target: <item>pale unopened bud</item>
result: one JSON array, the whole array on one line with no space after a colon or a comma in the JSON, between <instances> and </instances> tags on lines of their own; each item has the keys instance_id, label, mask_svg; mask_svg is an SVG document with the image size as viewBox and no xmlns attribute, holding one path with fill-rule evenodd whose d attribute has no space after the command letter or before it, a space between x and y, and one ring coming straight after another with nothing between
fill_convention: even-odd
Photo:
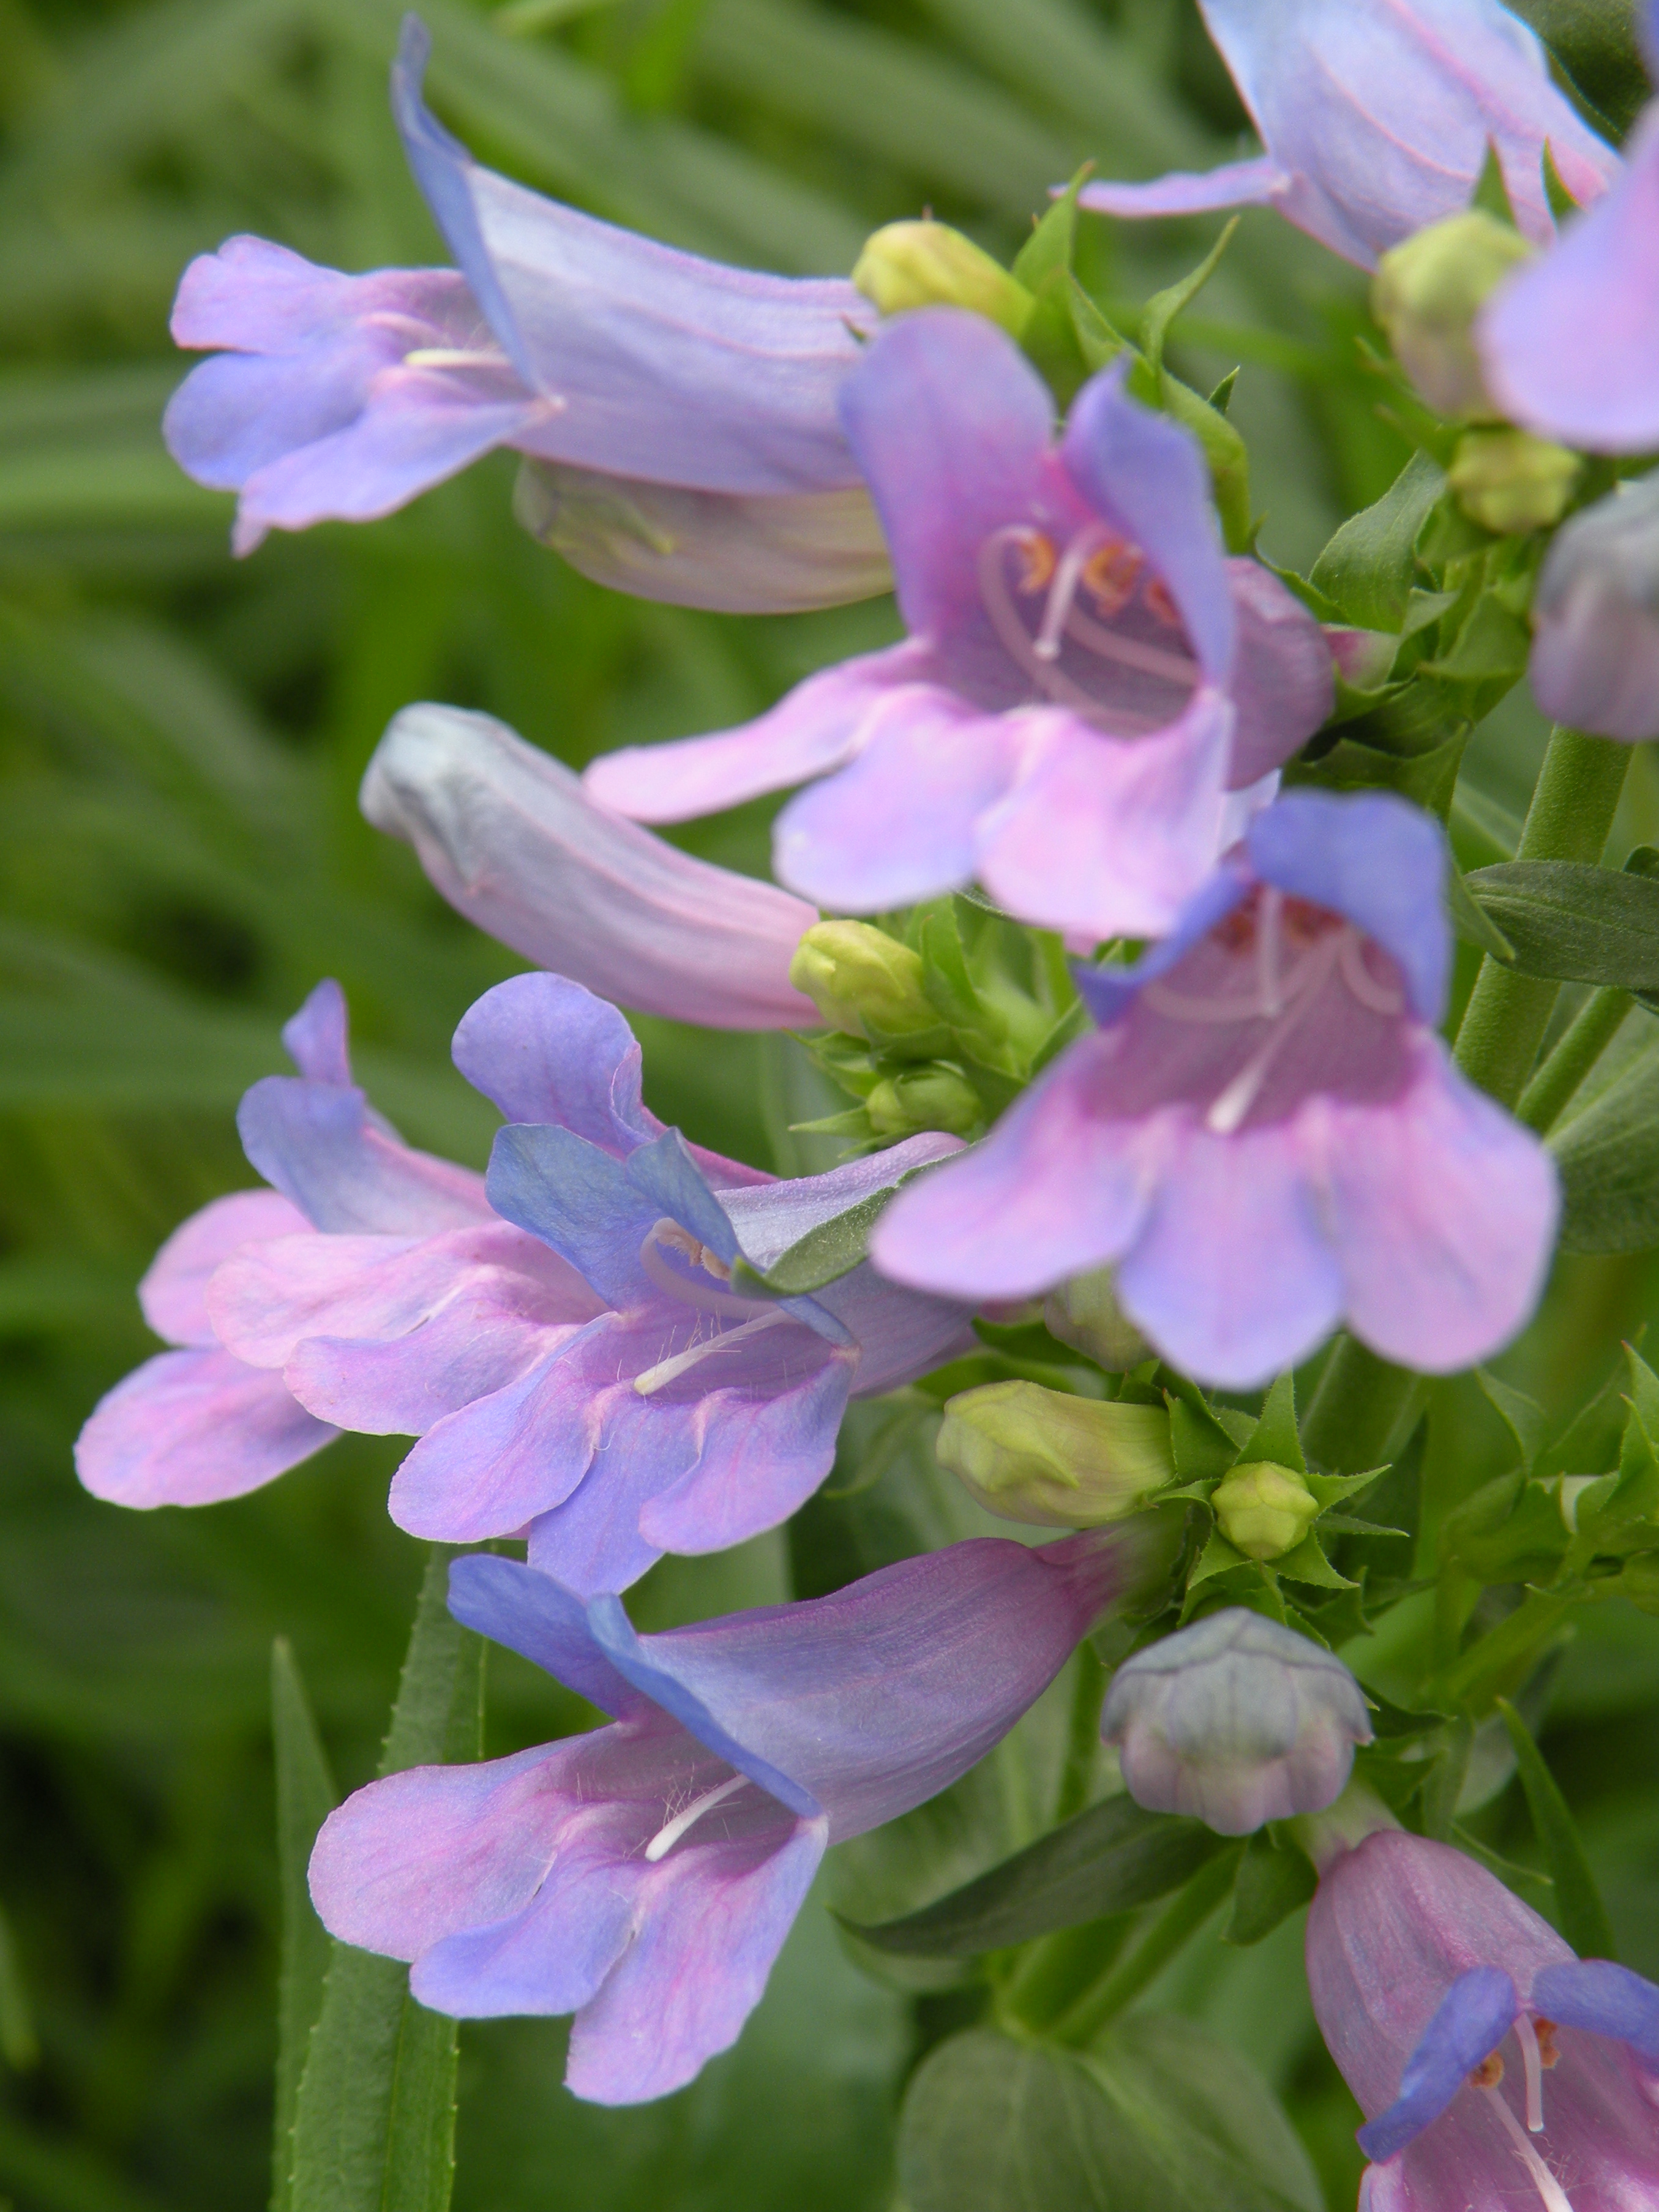
<instances>
[{"instance_id":1,"label":"pale unopened bud","mask_svg":"<svg viewBox=\"0 0 1659 2212\"><path fill-rule=\"evenodd\" d=\"M878 1136L895 1137L933 1130L964 1136L986 1121L985 1105L972 1085L950 1067L931 1066L880 1080L865 1099L865 1109L872 1131Z\"/></svg>"},{"instance_id":2,"label":"pale unopened bud","mask_svg":"<svg viewBox=\"0 0 1659 2212\"><path fill-rule=\"evenodd\" d=\"M1559 521L1568 506L1581 465L1580 458L1565 448L1515 428L1469 430L1459 441L1446 477L1463 511L1485 528L1504 536L1548 527Z\"/></svg>"},{"instance_id":3,"label":"pale unopened bud","mask_svg":"<svg viewBox=\"0 0 1659 2212\"><path fill-rule=\"evenodd\" d=\"M811 998L832 1027L881 1045L930 1032L942 1038L945 1025L923 990L924 963L915 951L872 925L853 920L819 921L804 933L792 963L789 977L795 987Z\"/></svg>"},{"instance_id":4,"label":"pale unopened bud","mask_svg":"<svg viewBox=\"0 0 1659 2212\"><path fill-rule=\"evenodd\" d=\"M1060 1341L1082 1352L1109 1371L1122 1372L1147 1358L1151 1348L1119 1304L1112 1271L1102 1268L1073 1278L1048 1294L1042 1306L1042 1318L1050 1333Z\"/></svg>"},{"instance_id":5,"label":"pale unopened bud","mask_svg":"<svg viewBox=\"0 0 1659 2212\"><path fill-rule=\"evenodd\" d=\"M1119 1748L1124 1782L1134 1801L1148 1809L1194 1816L1224 1835L1246 1834L1269 1820L1318 1812L1335 1802L1349 1781L1355 1745L1372 1740L1364 1698L1352 1673L1334 1655L1270 1620L1241 1607L1209 1616L1136 1654L1117 1670L1101 1716L1103 1739Z\"/></svg>"},{"instance_id":6,"label":"pale unopened bud","mask_svg":"<svg viewBox=\"0 0 1659 2212\"><path fill-rule=\"evenodd\" d=\"M1162 1407L1103 1402L1055 1392L1022 1379L993 1383L960 1394L948 1401L935 1450L939 1462L958 1477L980 1504L1000 1517L1031 1524L1078 1528L1103 1524L1134 1513L1176 1477L1169 1415Z\"/></svg>"},{"instance_id":7,"label":"pale unopened bud","mask_svg":"<svg viewBox=\"0 0 1659 2212\"><path fill-rule=\"evenodd\" d=\"M1035 305L1032 295L995 260L961 233L932 220L890 223L869 237L852 272L852 283L886 315L929 305L952 305L985 316L1018 338Z\"/></svg>"},{"instance_id":8,"label":"pale unopened bud","mask_svg":"<svg viewBox=\"0 0 1659 2212\"><path fill-rule=\"evenodd\" d=\"M1389 336L1396 357L1423 398L1441 415L1489 420L1498 414L1483 385L1473 332L1476 313L1497 284L1533 251L1518 231L1477 209L1429 226L1382 256L1371 289L1372 310Z\"/></svg>"},{"instance_id":9,"label":"pale unopened bud","mask_svg":"<svg viewBox=\"0 0 1659 2212\"><path fill-rule=\"evenodd\" d=\"M1533 610L1535 635L1529 670L1531 687L1540 707L1553 719L1596 734L1632 742L1659 737L1659 477L1650 477L1595 503L1565 524L1553 542L1542 568Z\"/></svg>"},{"instance_id":10,"label":"pale unopened bud","mask_svg":"<svg viewBox=\"0 0 1659 2212\"><path fill-rule=\"evenodd\" d=\"M1321 1510L1301 1474L1271 1462L1255 1462L1234 1468L1211 1494L1210 1501L1222 1536L1244 1555L1262 1562L1276 1559L1296 1548Z\"/></svg>"}]
</instances>

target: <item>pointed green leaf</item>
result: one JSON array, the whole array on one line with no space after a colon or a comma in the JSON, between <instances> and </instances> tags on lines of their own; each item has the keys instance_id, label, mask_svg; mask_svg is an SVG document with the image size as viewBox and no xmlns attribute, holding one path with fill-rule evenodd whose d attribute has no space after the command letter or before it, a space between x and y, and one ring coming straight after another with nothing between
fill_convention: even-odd
<instances>
[{"instance_id":1,"label":"pointed green leaf","mask_svg":"<svg viewBox=\"0 0 1659 2212\"><path fill-rule=\"evenodd\" d=\"M1221 1940L1234 1946L1247 1947L1263 1940L1290 1915L1311 1899L1318 1880L1312 1864L1298 1848L1276 1845L1268 1829L1261 1830L1249 1838L1236 1877L1232 1911Z\"/></svg>"},{"instance_id":2,"label":"pointed green leaf","mask_svg":"<svg viewBox=\"0 0 1659 2212\"><path fill-rule=\"evenodd\" d=\"M1383 497L1340 526L1314 563L1310 581L1340 608L1345 619L1358 628L1397 633L1401 630L1416 571L1415 544L1424 523L1444 489L1444 471L1425 453L1415 453Z\"/></svg>"},{"instance_id":3,"label":"pointed green leaf","mask_svg":"<svg viewBox=\"0 0 1659 2212\"><path fill-rule=\"evenodd\" d=\"M1551 143L1547 137L1544 143L1541 159L1541 172L1546 194L1552 213L1559 222L1578 212L1579 206L1560 176Z\"/></svg>"},{"instance_id":4,"label":"pointed green leaf","mask_svg":"<svg viewBox=\"0 0 1659 2212\"><path fill-rule=\"evenodd\" d=\"M1529 1474L1543 1445L1547 1421L1542 1408L1531 1397L1498 1379L1484 1369L1476 1369L1476 1379L1485 1396L1503 1419L1515 1440L1522 1473Z\"/></svg>"},{"instance_id":5,"label":"pointed green leaf","mask_svg":"<svg viewBox=\"0 0 1659 2212\"><path fill-rule=\"evenodd\" d=\"M1215 412L1225 417L1240 372L1239 367L1234 367L1207 395L1207 404Z\"/></svg>"},{"instance_id":6,"label":"pointed green leaf","mask_svg":"<svg viewBox=\"0 0 1659 2212\"><path fill-rule=\"evenodd\" d=\"M1448 867L1446 880L1447 902L1450 920L1457 935L1506 964L1513 964L1516 949L1486 908L1472 894L1463 873L1453 861Z\"/></svg>"},{"instance_id":7,"label":"pointed green leaf","mask_svg":"<svg viewBox=\"0 0 1659 2212\"><path fill-rule=\"evenodd\" d=\"M1198 1561L1188 1577L1189 1595L1202 1583L1239 1568L1249 1568L1255 1565L1218 1533L1212 1531Z\"/></svg>"},{"instance_id":8,"label":"pointed green leaf","mask_svg":"<svg viewBox=\"0 0 1659 2212\"><path fill-rule=\"evenodd\" d=\"M1496 143L1488 137L1485 159L1470 204L1471 208L1485 213L1514 228L1518 227L1504 174L1501 161Z\"/></svg>"},{"instance_id":9,"label":"pointed green leaf","mask_svg":"<svg viewBox=\"0 0 1659 2212\"><path fill-rule=\"evenodd\" d=\"M1171 1435L1178 1476L1187 1482L1218 1478L1227 1472L1239 1456L1239 1447L1194 1386L1183 1382L1172 1388L1169 1395L1171 1419Z\"/></svg>"},{"instance_id":10,"label":"pointed green leaf","mask_svg":"<svg viewBox=\"0 0 1659 2212\"><path fill-rule=\"evenodd\" d=\"M1509 1699L1499 1698L1497 1702L1513 1744L1533 1824L1553 1878L1562 1936L1581 1956L1614 1960L1618 1957L1613 1931L1571 1812L1523 1718Z\"/></svg>"},{"instance_id":11,"label":"pointed green leaf","mask_svg":"<svg viewBox=\"0 0 1659 2212\"><path fill-rule=\"evenodd\" d=\"M1391 1468L1385 1466L1342 1477L1328 1476L1304 1469L1304 1476L1309 1490L1323 1509L1330 1508L1374 1486Z\"/></svg>"},{"instance_id":12,"label":"pointed green leaf","mask_svg":"<svg viewBox=\"0 0 1659 2212\"><path fill-rule=\"evenodd\" d=\"M1475 871L1465 879L1468 890L1512 946L1512 963L1522 975L1650 992L1659 990L1659 879L1637 872L1561 860L1504 862Z\"/></svg>"},{"instance_id":13,"label":"pointed green leaf","mask_svg":"<svg viewBox=\"0 0 1659 2212\"><path fill-rule=\"evenodd\" d=\"M308 1862L318 1832L339 1798L290 1644L280 1636L272 1644L271 1698L277 1808L277 1852L282 1909L282 1929L271 2212L290 2212L294 2127L301 2071L310 2036L319 2013L331 1943L311 1903L307 1881Z\"/></svg>"},{"instance_id":14,"label":"pointed green leaf","mask_svg":"<svg viewBox=\"0 0 1659 2212\"><path fill-rule=\"evenodd\" d=\"M750 1296L780 1298L807 1295L846 1275L866 1259L870 1237L878 1219L898 1190L936 1163L929 1163L898 1176L891 1184L810 1230L763 1271L740 1258L732 1265L732 1286Z\"/></svg>"},{"instance_id":15,"label":"pointed green leaf","mask_svg":"<svg viewBox=\"0 0 1659 2212\"><path fill-rule=\"evenodd\" d=\"M1142 322L1141 345L1146 362L1154 373L1162 372L1165 343L1170 326L1207 283L1237 231L1241 218L1236 216L1227 222L1208 254L1185 278L1154 295L1146 304Z\"/></svg>"},{"instance_id":16,"label":"pointed green leaf","mask_svg":"<svg viewBox=\"0 0 1659 2212\"><path fill-rule=\"evenodd\" d=\"M1269 1389L1257 1423L1237 1455L1241 1463L1268 1462L1305 1475L1307 1469L1297 1429L1292 1375L1287 1372L1279 1377Z\"/></svg>"},{"instance_id":17,"label":"pointed green leaf","mask_svg":"<svg viewBox=\"0 0 1659 2212\"><path fill-rule=\"evenodd\" d=\"M447 2212L453 2185L458 2024L419 2006L409 1993L406 1966L335 1942L331 1948L319 2016L313 2029L298 2094L289 2205L292 2212ZM482 1750L483 1640L453 1620L446 1604L449 1550L433 1547L380 1767L383 1775L416 1765L475 1759Z\"/></svg>"},{"instance_id":18,"label":"pointed green leaf","mask_svg":"<svg viewBox=\"0 0 1659 2212\"><path fill-rule=\"evenodd\" d=\"M1292 1551L1272 1563L1274 1573L1293 1581L1333 1589L1353 1589L1359 1585L1336 1571L1326 1557L1316 1533L1310 1533Z\"/></svg>"},{"instance_id":19,"label":"pointed green leaf","mask_svg":"<svg viewBox=\"0 0 1659 2212\"><path fill-rule=\"evenodd\" d=\"M1145 1905L1182 1887L1225 1842L1196 1820L1145 1811L1125 1796L1095 1805L966 1886L903 1919L853 1929L860 1940L882 1952L942 1958L970 1957Z\"/></svg>"},{"instance_id":20,"label":"pointed green leaf","mask_svg":"<svg viewBox=\"0 0 1659 2212\"><path fill-rule=\"evenodd\" d=\"M1014 260L1011 272L1017 281L1035 293L1053 272L1070 270L1073 258L1078 218L1078 195L1091 165L1085 165L1073 177L1063 192L1052 200Z\"/></svg>"}]
</instances>

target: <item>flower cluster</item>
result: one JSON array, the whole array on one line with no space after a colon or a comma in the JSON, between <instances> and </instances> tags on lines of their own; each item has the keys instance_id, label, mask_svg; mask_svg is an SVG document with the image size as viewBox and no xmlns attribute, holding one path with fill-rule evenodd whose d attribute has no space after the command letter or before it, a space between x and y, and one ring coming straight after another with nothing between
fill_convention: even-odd
<instances>
[{"instance_id":1,"label":"flower cluster","mask_svg":"<svg viewBox=\"0 0 1659 2212\"><path fill-rule=\"evenodd\" d=\"M346 276L245 238L185 271L174 335L205 349L167 411L171 450L202 482L239 492L236 550L325 517L378 517L496 445L527 457L520 502L537 532L605 583L699 606L778 611L896 589L902 641L814 673L747 726L611 753L577 776L487 716L428 702L398 714L367 770L361 802L463 915L535 963L465 1013L453 1060L502 1117L484 1175L409 1147L353 1082L342 992L323 982L283 1034L300 1073L255 1083L238 1121L260 1188L215 1200L164 1245L139 1292L163 1351L97 1407L78 1450L88 1489L122 1505L205 1504L270 1481L345 1430L410 1437L388 1509L416 1537L526 1549L453 1564L451 1611L611 1716L605 1725L495 1761L388 1773L331 1815L311 1862L315 1905L336 1937L410 1963L416 1996L450 2014L571 2014L570 2087L607 2104L671 2092L738 2036L829 1845L910 1812L987 1754L1109 1620L1110 1686L1072 1735L1181 1850L1196 1822L1319 1868L1306 1944L1315 2011L1363 2109L1369 2212L1650 2204L1659 2186L1659 1990L1566 1943L1469 1856L1400 1825L1364 1778L1431 1826L1421 1773L1514 1684L1597 1575L1638 1596L1659 1547L1659 1455L1628 1442L1616 1492L1556 1494L1539 1637L1462 1647L1488 1523L1440 1516L1449 1584L1420 1715L1391 1709L1387 1732L1337 1650L1413 1584L1376 1548L1408 1534L1344 1510L1406 1446L1414 1384L1483 1363L1526 1328L1552 1262L1561 1190L1537 1114L1446 1038L1459 883L1443 820L1478 686L1422 701L1471 662L1474 614L1534 628L1532 684L1552 713L1625 741L1659 733L1659 481L1611 491L1583 459L1659 446L1656 115L1623 162L1551 82L1537 40L1492 0L1200 0L1264 149L1212 175L1085 187L1084 208L1140 217L1263 202L1376 278L1377 313L1433 427L1372 542L1431 573L1389 633L1348 620L1338 561L1304 582L1261 560L1222 490L1231 427L1088 302L1068 264L1078 195L1044 218L1046 313L1071 299L1067 362L1023 277L931 224L881 233L852 282L754 276L666 252L482 169L422 104L427 34L411 18L392 76L397 129L457 266ZM808 1600L641 1636L621 1597L665 1555L714 1553L788 1522L830 1471L849 1400L901 1395L976 1507L1060 1538L965 1537ZM719 1030L796 1030L854 1098L841 1165L784 1179L702 1149L651 1113L623 1005ZM771 885L690 859L648 830L782 790ZM1476 912L1491 957L1476 992L1512 970L1514 947ZM1304 1437L1291 1372L1323 1358Z\"/></svg>"}]
</instances>

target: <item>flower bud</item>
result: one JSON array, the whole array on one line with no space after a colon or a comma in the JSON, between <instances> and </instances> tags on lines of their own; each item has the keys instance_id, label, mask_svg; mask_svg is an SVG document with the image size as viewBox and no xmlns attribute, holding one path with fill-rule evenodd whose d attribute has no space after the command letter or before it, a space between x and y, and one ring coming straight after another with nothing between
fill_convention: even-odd
<instances>
[{"instance_id":1,"label":"flower bud","mask_svg":"<svg viewBox=\"0 0 1659 2212\"><path fill-rule=\"evenodd\" d=\"M1529 670L1531 687L1540 708L1553 719L1596 734L1632 742L1659 737L1659 475L1621 489L1576 515L1559 531L1544 562L1533 606L1535 635Z\"/></svg>"},{"instance_id":2,"label":"flower bud","mask_svg":"<svg viewBox=\"0 0 1659 2212\"><path fill-rule=\"evenodd\" d=\"M1480 210L1471 210L1423 228L1382 257L1372 284L1372 309L1416 390L1441 415L1490 420L1498 413L1485 388L1472 334L1476 314L1496 285L1533 250L1518 231Z\"/></svg>"},{"instance_id":3,"label":"flower bud","mask_svg":"<svg viewBox=\"0 0 1659 2212\"><path fill-rule=\"evenodd\" d=\"M1119 1749L1125 1783L1133 1800L1148 1809L1196 1816L1222 1835L1246 1834L1268 1820L1317 1812L1334 1802L1348 1783L1355 1745L1372 1740L1364 1698L1354 1677L1337 1657L1269 1619L1240 1607L1209 1615L1130 1657L1114 1676L1102 1714L1102 1738Z\"/></svg>"},{"instance_id":4,"label":"flower bud","mask_svg":"<svg viewBox=\"0 0 1659 2212\"><path fill-rule=\"evenodd\" d=\"M1123 1372L1151 1356L1149 1346L1124 1313L1117 1299L1114 1273L1104 1267L1071 1279L1049 1293L1042 1305L1042 1318L1051 1334L1111 1372Z\"/></svg>"},{"instance_id":5,"label":"flower bud","mask_svg":"<svg viewBox=\"0 0 1659 2212\"><path fill-rule=\"evenodd\" d=\"M1267 1562L1288 1553L1298 1545L1321 1510L1301 1474L1270 1462L1257 1462L1234 1468L1211 1494L1210 1502L1223 1538L1248 1557Z\"/></svg>"},{"instance_id":6,"label":"flower bud","mask_svg":"<svg viewBox=\"0 0 1659 2212\"><path fill-rule=\"evenodd\" d=\"M803 935L791 964L790 979L794 987L810 997L832 1027L883 1045L928 1034L942 1043L945 1027L922 989L923 964L919 954L884 932L862 921L840 920L817 922Z\"/></svg>"},{"instance_id":7,"label":"flower bud","mask_svg":"<svg viewBox=\"0 0 1659 2212\"><path fill-rule=\"evenodd\" d=\"M879 1137L897 1137L925 1131L940 1131L963 1136L981 1125L987 1118L985 1106L971 1084L949 1066L936 1065L882 1079L865 1098L865 1108L872 1130Z\"/></svg>"},{"instance_id":8,"label":"flower bud","mask_svg":"<svg viewBox=\"0 0 1659 2212\"><path fill-rule=\"evenodd\" d=\"M948 1401L935 1450L939 1462L956 1474L979 1504L1000 1517L1031 1524L1071 1528L1094 1527L1134 1513L1176 1476L1168 1413L1161 1407L1103 1402L1055 1392L1024 1380L1011 1380L965 1391Z\"/></svg>"},{"instance_id":9,"label":"flower bud","mask_svg":"<svg viewBox=\"0 0 1659 2212\"><path fill-rule=\"evenodd\" d=\"M871 235L851 275L854 284L886 315L929 305L951 305L983 315L1018 338L1024 330L1034 304L1032 295L995 260L958 231L930 220L890 223Z\"/></svg>"},{"instance_id":10,"label":"flower bud","mask_svg":"<svg viewBox=\"0 0 1659 2212\"><path fill-rule=\"evenodd\" d=\"M1565 514L1581 465L1579 458L1566 449L1516 428L1472 429L1459 441L1446 478L1464 512L1486 529L1502 535L1550 527Z\"/></svg>"}]
</instances>

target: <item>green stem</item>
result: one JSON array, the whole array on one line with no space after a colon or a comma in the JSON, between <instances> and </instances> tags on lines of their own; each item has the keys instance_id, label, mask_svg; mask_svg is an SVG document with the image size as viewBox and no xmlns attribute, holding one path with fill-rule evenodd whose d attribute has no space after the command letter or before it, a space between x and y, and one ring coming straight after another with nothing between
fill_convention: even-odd
<instances>
[{"instance_id":1,"label":"green stem","mask_svg":"<svg viewBox=\"0 0 1659 2212\"><path fill-rule=\"evenodd\" d=\"M1136 1998L1216 1910L1232 1887L1240 1853L1237 1847L1222 1850L1205 1865L1159 1915L1126 1959L1116 1964L1060 2019L1052 2031L1053 2039L1074 2047L1085 2045Z\"/></svg>"},{"instance_id":2,"label":"green stem","mask_svg":"<svg viewBox=\"0 0 1659 2212\"><path fill-rule=\"evenodd\" d=\"M1524 825L1516 858L1521 860L1560 860L1594 865L1601 858L1634 748L1559 726L1553 733ZM1488 955L1483 962L1457 1036L1454 1054L1462 1072L1505 1106L1516 1103L1533 1067L1560 983L1523 975Z\"/></svg>"},{"instance_id":3,"label":"green stem","mask_svg":"<svg viewBox=\"0 0 1659 2212\"><path fill-rule=\"evenodd\" d=\"M1628 992L1611 987L1596 990L1587 1000L1522 1093L1516 1110L1518 1120L1541 1135L1552 1127L1620 1029L1633 1002Z\"/></svg>"},{"instance_id":4,"label":"green stem","mask_svg":"<svg viewBox=\"0 0 1659 2212\"><path fill-rule=\"evenodd\" d=\"M1078 1649L1067 1743L1055 1810L1056 1825L1071 1819L1088 1804L1098 1764L1100 1716L1106 1686L1106 1671L1091 1644L1085 1640Z\"/></svg>"}]
</instances>

